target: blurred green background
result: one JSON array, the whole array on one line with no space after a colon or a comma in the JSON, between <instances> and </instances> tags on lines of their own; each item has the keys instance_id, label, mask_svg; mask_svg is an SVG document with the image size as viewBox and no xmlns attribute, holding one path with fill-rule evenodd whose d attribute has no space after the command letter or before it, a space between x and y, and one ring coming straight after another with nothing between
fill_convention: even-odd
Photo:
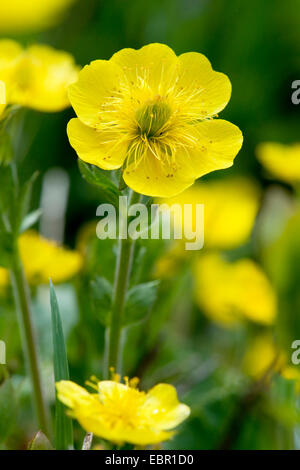
<instances>
[{"instance_id":1,"label":"blurred green background","mask_svg":"<svg viewBox=\"0 0 300 470\"><path fill-rule=\"evenodd\" d=\"M77 0L59 24L43 32L18 35L12 33L1 36L16 39L26 45L34 42L45 43L72 53L77 63L83 65L94 59L109 59L114 52L125 47L138 48L150 42L165 42L178 54L188 51L203 52L210 60L214 69L226 73L231 79L233 90L231 101L220 116L239 126L244 135L244 145L232 168L218 173L220 179L227 173L248 175L260 183L266 194L272 185L284 191L268 214L268 225L261 221L250 241L232 256L248 255L262 264L276 286L279 299L278 334L282 347L289 353L291 341L300 338L300 277L299 264L300 256L299 223L295 222L273 245L273 229L277 222L284 224L286 216L285 198L296 197L291 187L270 178L255 158L255 148L258 143L269 140L287 143L299 140L300 108L291 103L291 82L300 78L300 17L298 0L275 1L209 0L107 0ZM300 448L298 397L293 383L276 375L271 387L263 391L253 404L248 396L251 384L241 371L241 359L256 326L246 325L234 330L222 329L205 318L193 302L191 275L187 261L174 277L162 282L155 307L147 321L132 327L128 333L125 367L127 375L141 375L142 386L147 388L160 381L170 381L177 386L181 400L192 407L192 417L181 426L179 434L164 446L168 448L197 449L232 448L269 449ZM40 176L35 188L33 207L39 206L44 174L56 166L65 170L70 182L66 216L64 242L71 247L76 246L79 231L84 223L95 219L96 208L101 201L96 189L83 181L78 170L76 154L69 145L66 134L66 124L74 114L71 108L61 113L50 114L24 111L24 127L16 144L24 179L38 168ZM68 350L72 380L82 384L92 374L101 375L104 330L88 297L89 281L96 273L112 278L114 259L113 242L93 239L90 243L88 261L83 274L71 284L57 287L68 345ZM10 298L1 299L0 334L7 342L8 367L14 378L19 412L7 433L6 447L22 448L35 429L31 417L28 383L24 381L19 340L15 332L16 322ZM44 379L51 383L51 340L48 329L49 323L48 290L42 286L35 294L35 319L39 333ZM143 264L136 260L136 265L140 270L140 280L149 280L156 260L165 248L163 242L149 242ZM78 443L84 434L76 426ZM207 180L217 177L213 174L203 178Z\"/></svg>"}]
</instances>

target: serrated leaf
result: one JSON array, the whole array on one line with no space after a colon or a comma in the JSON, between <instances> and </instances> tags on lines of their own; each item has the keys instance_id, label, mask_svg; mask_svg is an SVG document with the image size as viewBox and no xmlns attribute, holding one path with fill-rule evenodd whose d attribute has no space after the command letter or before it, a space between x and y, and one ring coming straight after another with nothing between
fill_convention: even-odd
<instances>
[{"instance_id":1,"label":"serrated leaf","mask_svg":"<svg viewBox=\"0 0 300 470\"><path fill-rule=\"evenodd\" d=\"M16 419L17 402L14 390L10 379L7 379L0 387L0 442L3 442L8 435L12 426L13 426Z\"/></svg>"},{"instance_id":2,"label":"serrated leaf","mask_svg":"<svg viewBox=\"0 0 300 470\"><path fill-rule=\"evenodd\" d=\"M53 348L54 370L55 383L61 380L69 380L69 372L66 349L59 308L53 284L50 279L50 298L52 322ZM56 398L55 423L55 448L59 450L69 449L73 448L73 428L71 419L66 414L66 410L63 404Z\"/></svg>"},{"instance_id":3,"label":"serrated leaf","mask_svg":"<svg viewBox=\"0 0 300 470\"><path fill-rule=\"evenodd\" d=\"M142 320L146 317L153 305L156 299L159 281L151 281L151 282L140 284L131 288L128 292L127 297L124 315L123 323L126 324L134 323Z\"/></svg>"},{"instance_id":4,"label":"serrated leaf","mask_svg":"<svg viewBox=\"0 0 300 470\"><path fill-rule=\"evenodd\" d=\"M20 231L20 233L22 233L27 230L31 227L38 221L42 214L42 209L38 209L34 211L33 211L26 215L21 224Z\"/></svg>"},{"instance_id":5,"label":"serrated leaf","mask_svg":"<svg viewBox=\"0 0 300 470\"><path fill-rule=\"evenodd\" d=\"M101 169L93 165L86 163L79 159L78 160L78 164L81 174L86 181L90 184L97 186L103 200L114 205L116 208L118 205L119 191L117 187L111 180L107 171Z\"/></svg>"},{"instance_id":6,"label":"serrated leaf","mask_svg":"<svg viewBox=\"0 0 300 470\"><path fill-rule=\"evenodd\" d=\"M54 450L54 449L47 437L44 435L42 431L38 431L30 443L29 442L28 450Z\"/></svg>"},{"instance_id":7,"label":"serrated leaf","mask_svg":"<svg viewBox=\"0 0 300 470\"><path fill-rule=\"evenodd\" d=\"M111 309L112 297L112 285L105 278L101 277L97 277L95 280L91 281L91 299L93 308L99 320L104 326L108 326L109 317Z\"/></svg>"}]
</instances>

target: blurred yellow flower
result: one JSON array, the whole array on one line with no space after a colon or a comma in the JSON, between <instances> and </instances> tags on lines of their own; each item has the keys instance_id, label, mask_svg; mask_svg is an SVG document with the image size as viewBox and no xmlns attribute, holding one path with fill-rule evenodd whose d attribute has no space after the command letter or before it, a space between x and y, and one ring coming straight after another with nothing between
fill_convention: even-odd
<instances>
[{"instance_id":1,"label":"blurred yellow flower","mask_svg":"<svg viewBox=\"0 0 300 470\"><path fill-rule=\"evenodd\" d=\"M268 325L273 323L276 315L276 297L272 287L266 276L259 266L253 261L249 259L243 259L233 262L225 261L218 253L211 253L200 256L195 264L195 294L196 300L207 316L214 321L224 326L231 326L245 319L259 323Z\"/></svg>"},{"instance_id":2,"label":"blurred yellow flower","mask_svg":"<svg viewBox=\"0 0 300 470\"><path fill-rule=\"evenodd\" d=\"M298 366L298 368L293 365L289 364L287 356L284 352L277 347L271 335L267 333L257 336L248 349L244 358L243 364L243 368L246 374L256 380L261 379L269 371L280 373L285 378L288 380L294 380L297 382L296 387L297 391L300 392L300 371Z\"/></svg>"},{"instance_id":3,"label":"blurred yellow flower","mask_svg":"<svg viewBox=\"0 0 300 470\"><path fill-rule=\"evenodd\" d=\"M70 142L80 159L106 170L124 168L123 177L128 186L139 193L160 197L170 197L179 193L193 184L196 179L212 171L230 167L242 144L242 133L237 127L226 121L214 118L228 103L231 93L231 83L226 75L213 71L210 63L204 55L194 52L182 54L178 58L170 48L162 44L150 44L138 50L124 49L114 54L110 60L97 60L90 63L80 72L78 81L69 87L69 98L78 118L70 121L68 125L68 134Z\"/></svg>"},{"instance_id":4,"label":"blurred yellow flower","mask_svg":"<svg viewBox=\"0 0 300 470\"><path fill-rule=\"evenodd\" d=\"M193 204L193 230L196 230L195 221L195 208L196 204L204 204L204 246L210 248L215 248L230 249L240 245L246 242L252 230L259 206L260 198L260 192L257 187L251 180L240 177L223 179L197 184L183 192L179 196L167 199L162 202L169 205L178 204L181 210L177 207L172 208L172 214L174 215L175 223L182 225L184 223L183 216L184 213L183 208L184 204Z\"/></svg>"},{"instance_id":5,"label":"blurred yellow flower","mask_svg":"<svg viewBox=\"0 0 300 470\"><path fill-rule=\"evenodd\" d=\"M0 4L0 33L20 33L37 31L41 31L56 24L59 20L61 16L65 11L75 0L12 0L6 1L2 0Z\"/></svg>"},{"instance_id":6,"label":"blurred yellow flower","mask_svg":"<svg viewBox=\"0 0 300 470\"><path fill-rule=\"evenodd\" d=\"M300 143L296 143L288 145L272 142L261 143L257 148L257 156L259 160L268 171L277 178L289 183L295 183L300 182Z\"/></svg>"},{"instance_id":7,"label":"blurred yellow flower","mask_svg":"<svg viewBox=\"0 0 300 470\"><path fill-rule=\"evenodd\" d=\"M4 81L6 85L6 98L8 104L16 104L41 111L50 112L60 111L71 105L67 95L67 88L72 82L76 81L79 69L75 64L72 56L65 52L56 50L49 46L43 45L33 45L26 49L24 49L15 41L5 39L0 41L0 80Z\"/></svg>"},{"instance_id":8,"label":"blurred yellow flower","mask_svg":"<svg viewBox=\"0 0 300 470\"><path fill-rule=\"evenodd\" d=\"M85 389L70 381L61 381L56 384L59 399L70 409L70 415L77 420L85 430L114 443L130 443L138 445L145 445L154 444L171 438L174 433L173 429L189 416L190 411L189 407L178 402L176 390L171 384L159 384L155 386L148 392L139 391L136 387L136 381L126 381L124 385L115 381L100 381L94 387L97 393L90 393Z\"/></svg>"},{"instance_id":9,"label":"blurred yellow flower","mask_svg":"<svg viewBox=\"0 0 300 470\"><path fill-rule=\"evenodd\" d=\"M29 283L33 284L48 283L50 277L53 282L57 283L66 281L78 273L81 268L83 260L81 255L76 251L67 249L57 245L55 242L42 237L40 234L33 230L28 230L21 235L19 239L19 247L21 259L24 267L25 273ZM3 268L0 269L0 286L6 285L9 281L8 272Z\"/></svg>"},{"instance_id":10,"label":"blurred yellow flower","mask_svg":"<svg viewBox=\"0 0 300 470\"><path fill-rule=\"evenodd\" d=\"M6 91L5 82L4 82L0 80L0 117L3 112L6 106Z\"/></svg>"}]
</instances>

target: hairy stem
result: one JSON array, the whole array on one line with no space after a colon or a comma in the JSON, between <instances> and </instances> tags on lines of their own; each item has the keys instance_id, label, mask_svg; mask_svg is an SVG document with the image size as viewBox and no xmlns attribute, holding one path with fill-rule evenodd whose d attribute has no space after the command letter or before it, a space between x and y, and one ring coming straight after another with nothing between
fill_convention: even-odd
<instances>
[{"instance_id":1,"label":"hairy stem","mask_svg":"<svg viewBox=\"0 0 300 470\"><path fill-rule=\"evenodd\" d=\"M119 243L115 274L112 307L110 318L110 324L106 333L106 349L105 353L106 363L104 375L109 378L111 369L118 373L121 373L122 361L122 344L122 332L123 316L130 277L133 258L135 245L135 241L128 237L120 240L119 238ZM141 196L136 193L132 192L129 203L132 205L138 202Z\"/></svg>"}]
</instances>

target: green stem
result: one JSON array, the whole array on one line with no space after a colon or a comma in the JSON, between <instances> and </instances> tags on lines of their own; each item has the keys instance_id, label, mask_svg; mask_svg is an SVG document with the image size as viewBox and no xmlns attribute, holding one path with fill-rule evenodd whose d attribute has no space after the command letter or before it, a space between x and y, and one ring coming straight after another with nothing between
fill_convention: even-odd
<instances>
[{"instance_id":1,"label":"green stem","mask_svg":"<svg viewBox=\"0 0 300 470\"><path fill-rule=\"evenodd\" d=\"M121 349L123 316L130 277L133 258L135 245L135 241L128 237L125 239L119 239L119 243L115 274L112 307L110 318L110 324L106 333L105 360L106 358L105 375L109 379L111 368L117 373L121 373L122 359ZM137 203L140 199L140 195L136 193L132 192L130 200L130 205Z\"/></svg>"},{"instance_id":2,"label":"green stem","mask_svg":"<svg viewBox=\"0 0 300 470\"><path fill-rule=\"evenodd\" d=\"M15 301L21 332L24 352L28 367L32 384L34 396L34 403L40 429L49 437L49 432L47 415L45 403L42 390L41 380L38 361L38 357L35 338L32 321L32 317L30 301L29 288L24 273L17 246L16 245L14 252L13 261L10 273Z\"/></svg>"}]
</instances>

